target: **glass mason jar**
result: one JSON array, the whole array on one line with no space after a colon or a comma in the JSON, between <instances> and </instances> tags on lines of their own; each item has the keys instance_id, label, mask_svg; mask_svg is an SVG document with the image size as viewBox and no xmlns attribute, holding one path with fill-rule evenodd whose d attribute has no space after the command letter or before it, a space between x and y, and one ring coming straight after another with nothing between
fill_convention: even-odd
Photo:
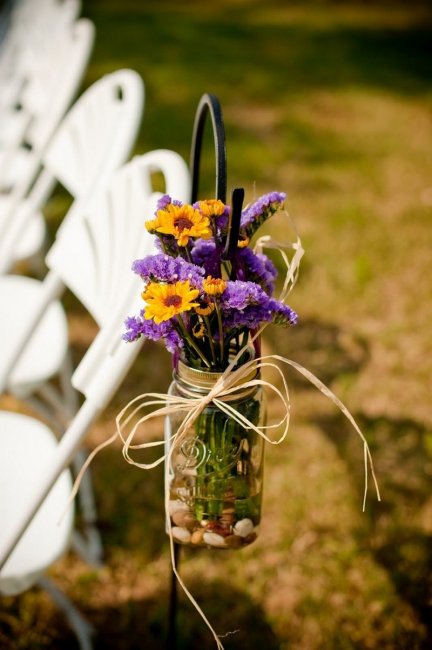
<instances>
[{"instance_id":1,"label":"glass mason jar","mask_svg":"<svg viewBox=\"0 0 432 650\"><path fill-rule=\"evenodd\" d=\"M264 439L252 429L247 429L211 402L202 412L177 443L175 440L168 471L169 507L172 534L175 541L181 544L194 547L210 547L220 549L237 549L248 545L256 539L261 515ZM265 418L265 408L261 386L241 387L257 375L256 369L252 368L233 394L221 399L256 426L263 426ZM180 362L169 393L180 396L192 396L206 395L223 373L196 370ZM184 417L184 411L168 416L166 423L166 433L167 439L177 431Z\"/></svg>"}]
</instances>

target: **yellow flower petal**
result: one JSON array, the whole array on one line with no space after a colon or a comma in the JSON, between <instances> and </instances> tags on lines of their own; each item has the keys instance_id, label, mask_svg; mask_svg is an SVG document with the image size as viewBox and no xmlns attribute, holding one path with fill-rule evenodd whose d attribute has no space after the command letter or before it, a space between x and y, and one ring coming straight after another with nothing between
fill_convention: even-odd
<instances>
[{"instance_id":1,"label":"yellow flower petal","mask_svg":"<svg viewBox=\"0 0 432 650\"><path fill-rule=\"evenodd\" d=\"M217 199L211 199L207 200L199 201L198 205L201 213L209 218L223 214L225 210L225 204L221 201Z\"/></svg>"},{"instance_id":2,"label":"yellow flower petal","mask_svg":"<svg viewBox=\"0 0 432 650\"><path fill-rule=\"evenodd\" d=\"M212 278L211 276L207 276L207 278L203 282L203 288L205 292L209 295L217 295L222 294L225 290L227 285L225 281L219 278Z\"/></svg>"},{"instance_id":3,"label":"yellow flower petal","mask_svg":"<svg viewBox=\"0 0 432 650\"><path fill-rule=\"evenodd\" d=\"M159 210L156 214L156 219L149 222L153 230L163 234L174 236L179 246L187 246L190 237L197 238L209 239L212 235L209 218L201 214L200 212L189 205L184 205L180 206L169 204L163 209Z\"/></svg>"},{"instance_id":4,"label":"yellow flower petal","mask_svg":"<svg viewBox=\"0 0 432 650\"><path fill-rule=\"evenodd\" d=\"M176 315L189 310L199 305L195 300L199 294L199 290L191 288L189 280L185 280L172 284L162 284L154 282L149 283L143 292L142 297L147 304L145 308L144 315L147 320L152 319L158 324L172 318Z\"/></svg>"}]
</instances>

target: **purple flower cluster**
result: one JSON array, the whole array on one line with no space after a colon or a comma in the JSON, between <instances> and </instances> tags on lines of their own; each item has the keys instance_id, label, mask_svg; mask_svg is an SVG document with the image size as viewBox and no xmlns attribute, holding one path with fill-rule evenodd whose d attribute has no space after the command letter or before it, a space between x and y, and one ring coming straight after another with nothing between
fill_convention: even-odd
<instances>
[{"instance_id":1,"label":"purple flower cluster","mask_svg":"<svg viewBox=\"0 0 432 650\"><path fill-rule=\"evenodd\" d=\"M202 267L190 263L179 257L174 258L162 253L155 255L149 255L141 259L135 260L132 265L132 270L141 277L144 281L167 282L173 282L189 280L191 285L196 288L202 288L202 281L205 271Z\"/></svg>"},{"instance_id":2,"label":"purple flower cluster","mask_svg":"<svg viewBox=\"0 0 432 650\"><path fill-rule=\"evenodd\" d=\"M164 339L167 350L172 353L177 353L179 349L183 347L184 343L183 340L174 328L172 322L168 321L157 324L151 319L145 319L142 311L139 317L130 317L125 320L126 331L123 335L123 339L129 343L138 339L142 336L145 338L156 341Z\"/></svg>"},{"instance_id":3,"label":"purple flower cluster","mask_svg":"<svg viewBox=\"0 0 432 650\"><path fill-rule=\"evenodd\" d=\"M156 341L163 339L167 349L173 354L174 364L180 358L197 368L208 368L219 371L227 367L232 351L245 343L249 331L255 331L263 324L272 323L284 326L297 324L297 314L289 307L273 298L277 273L276 265L264 254L255 252L247 246L251 238L262 224L282 206L286 193L272 192L263 196L245 209L241 217L239 245L229 260L222 259L226 241L230 207L225 205L222 214L211 217L212 237L208 239L192 238L188 245L180 247L174 236L161 234L156 237L157 253L134 261L131 269L141 277L145 285L149 283L171 284L188 281L195 292L190 295L184 286L177 286L179 295L168 295L172 288L160 292L157 305L162 314L171 299L175 315L157 324L150 315L152 311L148 305L136 316L128 318L125 322L124 341L134 341L142 337ZM156 211L164 210L169 221L170 206L182 206L182 202L174 200L166 193L158 200ZM211 202L197 202L191 207L205 214L212 212ZM214 213L221 209L219 203L214 209Z\"/></svg>"},{"instance_id":4,"label":"purple flower cluster","mask_svg":"<svg viewBox=\"0 0 432 650\"><path fill-rule=\"evenodd\" d=\"M271 192L261 197L245 209L242 213L240 228L250 238L256 231L270 216L276 212L283 203L286 197L286 194L282 192Z\"/></svg>"},{"instance_id":5,"label":"purple flower cluster","mask_svg":"<svg viewBox=\"0 0 432 650\"><path fill-rule=\"evenodd\" d=\"M269 296L274 292L275 280L277 276L277 269L269 258L265 255L261 253L254 253L250 248L246 247L237 250L233 263L236 277L240 280L248 280L257 283Z\"/></svg>"},{"instance_id":6,"label":"purple flower cluster","mask_svg":"<svg viewBox=\"0 0 432 650\"><path fill-rule=\"evenodd\" d=\"M266 293L262 290L260 286L253 282L236 280L237 281L229 281L225 290L221 297L221 306L223 311L229 312L232 310L243 310L249 305L267 304L269 299Z\"/></svg>"},{"instance_id":7,"label":"purple flower cluster","mask_svg":"<svg viewBox=\"0 0 432 650\"><path fill-rule=\"evenodd\" d=\"M165 194L157 201L156 209L155 214L156 214L158 210L164 209L170 204L177 205L175 206L180 206L183 204L182 202L177 200L173 200L169 195Z\"/></svg>"},{"instance_id":8,"label":"purple flower cluster","mask_svg":"<svg viewBox=\"0 0 432 650\"><path fill-rule=\"evenodd\" d=\"M207 240L197 239L191 252L192 261L197 265L202 267L205 271L205 275L209 275L213 277L220 277L220 266L221 248L217 246L213 240Z\"/></svg>"},{"instance_id":9,"label":"purple flower cluster","mask_svg":"<svg viewBox=\"0 0 432 650\"><path fill-rule=\"evenodd\" d=\"M224 328L233 330L243 328L254 329L262 323L273 323L281 325L295 324L297 320L297 314L291 308L269 296L259 285L249 281L232 281L227 283L227 287L221 298Z\"/></svg>"}]
</instances>

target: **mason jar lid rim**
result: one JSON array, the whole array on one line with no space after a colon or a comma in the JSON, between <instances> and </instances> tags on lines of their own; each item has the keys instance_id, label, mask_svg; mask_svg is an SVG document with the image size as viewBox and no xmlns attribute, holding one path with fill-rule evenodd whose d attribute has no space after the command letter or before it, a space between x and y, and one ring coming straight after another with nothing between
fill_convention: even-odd
<instances>
[{"instance_id":1,"label":"mason jar lid rim","mask_svg":"<svg viewBox=\"0 0 432 650\"><path fill-rule=\"evenodd\" d=\"M195 369L181 361L178 361L178 369L175 374L180 381L199 388L210 388L217 382L219 378L223 376L224 372L216 372L205 370ZM256 377L258 370L255 364L251 364L248 372L239 379L238 385L240 386Z\"/></svg>"}]
</instances>

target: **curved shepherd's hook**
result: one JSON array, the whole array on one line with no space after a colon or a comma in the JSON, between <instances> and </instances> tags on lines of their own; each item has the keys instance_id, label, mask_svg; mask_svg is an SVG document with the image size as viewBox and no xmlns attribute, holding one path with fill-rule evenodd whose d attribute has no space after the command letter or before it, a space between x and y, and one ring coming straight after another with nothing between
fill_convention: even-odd
<instances>
[{"instance_id":1,"label":"curved shepherd's hook","mask_svg":"<svg viewBox=\"0 0 432 650\"><path fill-rule=\"evenodd\" d=\"M210 114L213 130L215 155L216 189L215 187L216 198L225 203L227 190L227 161L225 141L225 131L221 108L218 98L212 94L206 93L201 98L196 111L192 137L190 164L192 182L191 199L191 203L197 202L198 197L200 165L203 135L206 117Z\"/></svg>"},{"instance_id":2,"label":"curved shepherd's hook","mask_svg":"<svg viewBox=\"0 0 432 650\"><path fill-rule=\"evenodd\" d=\"M227 184L227 162L225 138L225 131L221 107L219 101L215 95L206 92L201 98L197 108L193 129L190 164L192 181L191 202L194 203L198 198L200 166L203 135L206 117L210 114L213 130L215 153L215 162L216 184L215 190L216 198L226 204ZM239 234L241 213L244 196L244 189L237 188L232 191L231 208L228 227L228 233L222 258L226 260L231 258L236 248Z\"/></svg>"}]
</instances>

